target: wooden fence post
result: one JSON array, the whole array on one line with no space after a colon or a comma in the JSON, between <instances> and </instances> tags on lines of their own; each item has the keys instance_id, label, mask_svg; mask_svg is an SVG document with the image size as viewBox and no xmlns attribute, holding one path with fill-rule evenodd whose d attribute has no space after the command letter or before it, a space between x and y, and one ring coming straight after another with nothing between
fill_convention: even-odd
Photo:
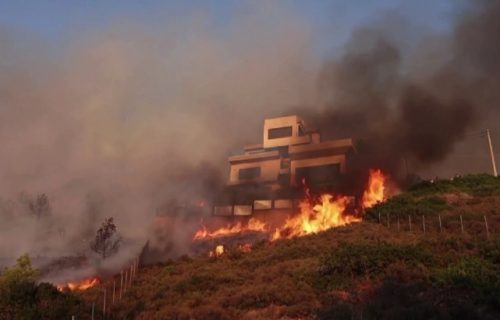
<instances>
[{"instance_id":1,"label":"wooden fence post","mask_svg":"<svg viewBox=\"0 0 500 320\"><path fill-rule=\"evenodd\" d=\"M408 215L409 227L409 229L410 233L412 230L412 226L411 217L412 216Z\"/></svg>"},{"instance_id":2,"label":"wooden fence post","mask_svg":"<svg viewBox=\"0 0 500 320\"><path fill-rule=\"evenodd\" d=\"M442 230L442 223L440 214L438 215L439 225L439 231L441 234Z\"/></svg>"},{"instance_id":3,"label":"wooden fence post","mask_svg":"<svg viewBox=\"0 0 500 320\"><path fill-rule=\"evenodd\" d=\"M381 215L379 211L378 213L378 219L380 225L381 223Z\"/></svg>"},{"instance_id":4,"label":"wooden fence post","mask_svg":"<svg viewBox=\"0 0 500 320\"><path fill-rule=\"evenodd\" d=\"M119 299L121 300L123 292L123 270L120 271L121 279L120 286Z\"/></svg>"},{"instance_id":5,"label":"wooden fence post","mask_svg":"<svg viewBox=\"0 0 500 320\"><path fill-rule=\"evenodd\" d=\"M462 235L464 233L464 229L462 215L460 215L460 219L461 231Z\"/></svg>"},{"instance_id":6,"label":"wooden fence post","mask_svg":"<svg viewBox=\"0 0 500 320\"><path fill-rule=\"evenodd\" d=\"M131 265L130 268L130 272L129 283L130 281L129 286L130 288L133 282L133 265Z\"/></svg>"},{"instance_id":7,"label":"wooden fence post","mask_svg":"<svg viewBox=\"0 0 500 320\"><path fill-rule=\"evenodd\" d=\"M125 272L124 283L124 292L126 292L128 283L128 268Z\"/></svg>"},{"instance_id":8,"label":"wooden fence post","mask_svg":"<svg viewBox=\"0 0 500 320\"><path fill-rule=\"evenodd\" d=\"M425 221L425 217L423 214L422 216L422 222L423 232L425 235L426 231Z\"/></svg>"},{"instance_id":9,"label":"wooden fence post","mask_svg":"<svg viewBox=\"0 0 500 320\"><path fill-rule=\"evenodd\" d=\"M103 304L103 319L105 319L106 313L106 288L104 288Z\"/></svg>"},{"instance_id":10,"label":"wooden fence post","mask_svg":"<svg viewBox=\"0 0 500 320\"><path fill-rule=\"evenodd\" d=\"M95 304L95 300L92 304L91 319L92 320L94 320L94 316Z\"/></svg>"},{"instance_id":11,"label":"wooden fence post","mask_svg":"<svg viewBox=\"0 0 500 320\"><path fill-rule=\"evenodd\" d=\"M487 220L486 215L482 216L484 217L485 226L487 238L489 240L490 238L489 229Z\"/></svg>"},{"instance_id":12,"label":"wooden fence post","mask_svg":"<svg viewBox=\"0 0 500 320\"><path fill-rule=\"evenodd\" d=\"M116 285L116 281L117 280L113 279L113 286L112 299L112 303L114 306L115 302L115 293Z\"/></svg>"},{"instance_id":13,"label":"wooden fence post","mask_svg":"<svg viewBox=\"0 0 500 320\"><path fill-rule=\"evenodd\" d=\"M400 218L398 213L397 220L397 230L399 233L400 229Z\"/></svg>"}]
</instances>

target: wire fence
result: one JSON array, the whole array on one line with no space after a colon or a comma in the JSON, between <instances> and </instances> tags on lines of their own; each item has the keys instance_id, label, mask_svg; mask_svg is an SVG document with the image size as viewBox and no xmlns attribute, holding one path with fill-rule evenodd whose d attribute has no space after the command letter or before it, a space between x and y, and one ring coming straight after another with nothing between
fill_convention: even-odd
<instances>
[{"instance_id":1,"label":"wire fence","mask_svg":"<svg viewBox=\"0 0 500 320\"><path fill-rule=\"evenodd\" d=\"M455 216L427 215L422 215L382 214L378 212L378 224L385 226L389 229L399 232L407 232L427 234L427 233L440 234L456 234L481 236L490 241L492 232L489 222L490 218L485 214L480 221L476 216L472 218L468 216L459 215Z\"/></svg>"},{"instance_id":2,"label":"wire fence","mask_svg":"<svg viewBox=\"0 0 500 320\"><path fill-rule=\"evenodd\" d=\"M132 286L140 268L140 258L137 257L127 263L126 266L111 278L104 281L99 285L97 297L92 301L90 313L90 320L103 320L110 317L113 306L121 301L126 293ZM77 320L76 316L72 316L71 320Z\"/></svg>"}]
</instances>

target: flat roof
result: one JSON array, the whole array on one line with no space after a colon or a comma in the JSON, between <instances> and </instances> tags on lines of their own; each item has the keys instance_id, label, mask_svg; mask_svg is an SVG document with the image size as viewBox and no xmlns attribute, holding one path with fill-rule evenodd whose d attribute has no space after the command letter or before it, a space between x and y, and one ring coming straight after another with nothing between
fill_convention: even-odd
<instances>
[{"instance_id":1,"label":"flat roof","mask_svg":"<svg viewBox=\"0 0 500 320\"><path fill-rule=\"evenodd\" d=\"M263 144L261 143L258 143L254 144L250 144L246 145L243 147L244 151L252 151L256 150L263 149Z\"/></svg>"},{"instance_id":2,"label":"flat roof","mask_svg":"<svg viewBox=\"0 0 500 320\"><path fill-rule=\"evenodd\" d=\"M229 157L229 162L232 163L243 162L255 160L276 159L280 157L280 155L278 151L272 150L274 151L267 151L242 155L238 155Z\"/></svg>"},{"instance_id":3,"label":"flat roof","mask_svg":"<svg viewBox=\"0 0 500 320\"><path fill-rule=\"evenodd\" d=\"M352 139L338 139L340 140L335 140L322 142L314 144L315 143L309 144L293 145L289 147L289 154L294 154L308 152L321 151L331 149L339 149L338 152L344 152L350 149L354 149L354 147Z\"/></svg>"}]
</instances>

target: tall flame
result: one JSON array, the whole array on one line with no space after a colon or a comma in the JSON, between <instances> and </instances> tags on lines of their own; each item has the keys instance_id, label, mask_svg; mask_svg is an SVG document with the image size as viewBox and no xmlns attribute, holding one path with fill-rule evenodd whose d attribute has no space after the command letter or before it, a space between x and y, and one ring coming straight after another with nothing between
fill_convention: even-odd
<instances>
[{"instance_id":1,"label":"tall flame","mask_svg":"<svg viewBox=\"0 0 500 320\"><path fill-rule=\"evenodd\" d=\"M385 186L386 178L379 168L375 170L370 170L369 178L367 187L363 195L362 204L363 208L369 208L373 206L378 203L382 202L386 199L385 190Z\"/></svg>"},{"instance_id":2,"label":"tall flame","mask_svg":"<svg viewBox=\"0 0 500 320\"><path fill-rule=\"evenodd\" d=\"M320 203L314 203L307 199L301 201L299 205L300 211L299 215L293 216L287 219L282 227L277 228L271 238L272 241L282 238L288 238L320 232L331 228L345 225L353 222L360 221L360 219L349 215L345 215L345 210L349 202L349 198L344 196L336 198L329 194L323 194L320 198Z\"/></svg>"},{"instance_id":3,"label":"tall flame","mask_svg":"<svg viewBox=\"0 0 500 320\"><path fill-rule=\"evenodd\" d=\"M271 232L270 240L272 241L285 238L289 238L321 232L334 227L343 226L351 223L360 221L360 218L349 214L346 210L347 206L350 205L350 198L345 196L335 196L331 194L323 194L318 198L314 197L303 179L302 181L305 193L305 197L299 204L300 212L296 215L288 217L281 225L271 230L266 223L252 217L246 224L238 223L210 231L204 226L194 234L194 240L198 240L208 238L213 238L236 234L246 231ZM385 183L387 179L380 169L371 169L367 185L362 198L362 208L369 208L378 203L387 199Z\"/></svg>"}]
</instances>

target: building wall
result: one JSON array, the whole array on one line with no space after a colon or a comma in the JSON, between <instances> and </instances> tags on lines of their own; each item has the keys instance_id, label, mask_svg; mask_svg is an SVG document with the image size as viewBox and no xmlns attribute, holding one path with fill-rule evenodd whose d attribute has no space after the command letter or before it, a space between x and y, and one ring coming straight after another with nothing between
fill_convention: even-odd
<instances>
[{"instance_id":1,"label":"building wall","mask_svg":"<svg viewBox=\"0 0 500 320\"><path fill-rule=\"evenodd\" d=\"M269 119L264 120L263 141L263 148L271 148L275 147L295 145L295 144L310 143L311 141L311 136L309 135L299 136L299 128L301 124L301 119L297 116L288 116L284 117ZM289 127L290 125L292 128L292 135L288 137L269 139L268 134L270 129L274 129L278 128Z\"/></svg>"},{"instance_id":2,"label":"building wall","mask_svg":"<svg viewBox=\"0 0 500 320\"><path fill-rule=\"evenodd\" d=\"M239 170L242 169L256 167L260 167L261 172L260 176L256 179L251 181L256 182L277 182L280 169L280 159L263 160L263 161L246 162L234 164L231 164L230 171L229 184L237 184L246 181L239 181Z\"/></svg>"},{"instance_id":3,"label":"building wall","mask_svg":"<svg viewBox=\"0 0 500 320\"><path fill-rule=\"evenodd\" d=\"M264 120L263 137L262 144L249 145L244 148L245 153L229 157L230 166L229 185L247 184L247 182L266 183L266 187L274 187L278 188L287 184L289 178L291 185L295 185L297 168L304 168L333 165L337 165L336 174L345 173L346 169L346 155L353 150L353 144L351 139L344 139L321 142L320 135L318 131L303 131L303 121L296 115L269 119ZM240 169L260 167L260 176L252 179L240 179ZM321 168L298 170L302 173L308 172L310 176L324 177L329 180L330 174L327 168ZM269 139L269 130L272 130L272 135L277 138Z\"/></svg>"}]
</instances>

